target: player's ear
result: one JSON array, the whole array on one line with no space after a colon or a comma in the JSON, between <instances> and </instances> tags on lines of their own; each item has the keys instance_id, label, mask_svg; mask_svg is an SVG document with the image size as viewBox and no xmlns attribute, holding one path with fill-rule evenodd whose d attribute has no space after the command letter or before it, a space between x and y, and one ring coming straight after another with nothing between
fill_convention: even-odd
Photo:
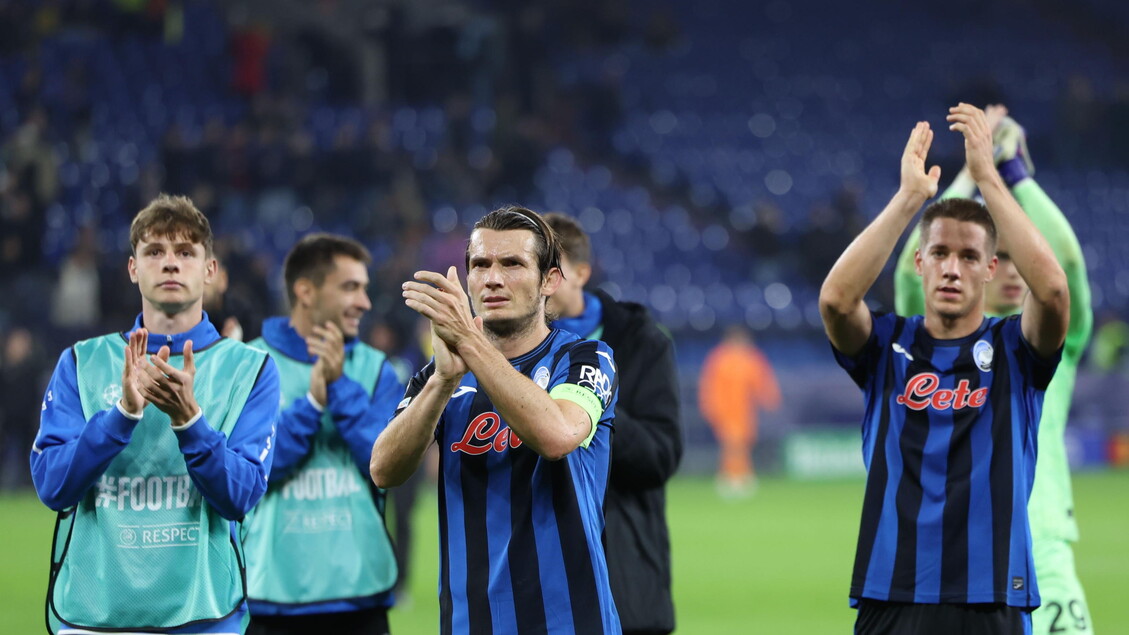
<instances>
[{"instance_id":1,"label":"player's ear","mask_svg":"<svg viewBox=\"0 0 1129 635\"><path fill-rule=\"evenodd\" d=\"M554 267L544 276L541 286L541 296L549 296L553 295L560 285L563 279L560 268Z\"/></svg>"},{"instance_id":2,"label":"player's ear","mask_svg":"<svg viewBox=\"0 0 1129 635\"><path fill-rule=\"evenodd\" d=\"M316 287L310 279L303 277L295 281L293 288L297 305L305 307L312 306L314 302L314 297L316 293Z\"/></svg>"},{"instance_id":3,"label":"player's ear","mask_svg":"<svg viewBox=\"0 0 1129 635\"><path fill-rule=\"evenodd\" d=\"M999 261L998 256L993 255L990 260L987 267L988 273L985 283L991 281L994 277L998 269L998 265Z\"/></svg>"},{"instance_id":4,"label":"player's ear","mask_svg":"<svg viewBox=\"0 0 1129 635\"><path fill-rule=\"evenodd\" d=\"M588 263L580 263L575 266L575 271L579 285L582 287L586 286L592 274L592 266Z\"/></svg>"},{"instance_id":5,"label":"player's ear","mask_svg":"<svg viewBox=\"0 0 1129 635\"><path fill-rule=\"evenodd\" d=\"M138 282L137 271L137 264L135 258L131 255L128 260L127 265L127 270L129 274L131 282L136 283Z\"/></svg>"},{"instance_id":6,"label":"player's ear","mask_svg":"<svg viewBox=\"0 0 1129 635\"><path fill-rule=\"evenodd\" d=\"M219 267L217 258L211 257L206 260L205 277L204 281L206 285L212 285L216 280Z\"/></svg>"},{"instance_id":7,"label":"player's ear","mask_svg":"<svg viewBox=\"0 0 1129 635\"><path fill-rule=\"evenodd\" d=\"M914 259L914 264L915 272L919 277L923 275L923 259L920 248L919 250L915 250Z\"/></svg>"}]
</instances>

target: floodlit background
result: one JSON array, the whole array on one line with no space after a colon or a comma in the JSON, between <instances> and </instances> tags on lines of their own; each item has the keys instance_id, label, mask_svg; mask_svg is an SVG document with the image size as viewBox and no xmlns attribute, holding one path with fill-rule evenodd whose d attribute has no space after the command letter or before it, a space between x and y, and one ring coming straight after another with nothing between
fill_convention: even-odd
<instances>
[{"instance_id":1,"label":"floodlit background","mask_svg":"<svg viewBox=\"0 0 1129 635\"><path fill-rule=\"evenodd\" d=\"M513 203L575 214L593 237L597 283L615 297L641 302L669 329L677 343L687 454L670 499L680 632L821 632L850 628L846 596L861 494L858 391L832 360L815 308L818 285L839 253L895 191L901 150L915 120L927 119L938 132L932 153L947 183L963 161L960 139L944 130L945 109L958 101L1005 104L1027 130L1038 181L1066 212L1084 248L1093 292L1095 337L1079 376L1067 442L1078 477L1079 569L1099 628L1108 633L1129 622L1129 608L1112 598L1129 587L1127 531L1129 259L1129 7L1115 0L903 3L580 0L479 1L473 0L0 0L0 480L1 632L39 631L52 516L30 493L27 460L46 380L61 350L77 339L129 326L140 304L125 272L129 218L159 191L189 195L212 220L229 283L223 305L253 338L262 317L285 311L280 268L283 255L301 234L320 229L355 236L376 258L366 338L417 368L424 362L414 313L402 306L398 288L416 269L460 265L470 225L495 205ZM717 458L713 437L697 409L697 377L706 352L731 322L749 326L777 372L784 405L763 419L756 463L768 475L756 497L721 501L709 480ZM419 502L417 558L410 603L394 612L405 632L430 632L435 624L434 498ZM892 307L892 284L887 274L870 295L876 309Z\"/></svg>"}]
</instances>

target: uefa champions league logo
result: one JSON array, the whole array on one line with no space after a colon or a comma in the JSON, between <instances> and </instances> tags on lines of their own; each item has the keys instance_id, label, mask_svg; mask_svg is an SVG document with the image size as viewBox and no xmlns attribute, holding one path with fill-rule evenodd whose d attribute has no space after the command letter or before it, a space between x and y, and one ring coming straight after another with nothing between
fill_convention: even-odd
<instances>
[{"instance_id":1,"label":"uefa champions league logo","mask_svg":"<svg viewBox=\"0 0 1129 635\"><path fill-rule=\"evenodd\" d=\"M102 396L108 406L113 406L122 398L122 389L120 384L111 384L104 389Z\"/></svg>"}]
</instances>

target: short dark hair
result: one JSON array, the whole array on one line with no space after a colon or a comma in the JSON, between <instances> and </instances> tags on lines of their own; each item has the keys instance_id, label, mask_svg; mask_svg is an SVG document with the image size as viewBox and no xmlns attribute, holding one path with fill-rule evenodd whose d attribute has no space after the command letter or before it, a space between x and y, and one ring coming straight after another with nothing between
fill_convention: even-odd
<instances>
[{"instance_id":1,"label":"short dark hair","mask_svg":"<svg viewBox=\"0 0 1129 635\"><path fill-rule=\"evenodd\" d=\"M920 247L924 250L929 234L929 230L933 221L940 218L948 218L963 222L970 222L982 226L986 231L988 242L988 257L995 254L998 241L997 229L989 212L985 206L977 201L971 199L954 197L936 201L926 208L919 224Z\"/></svg>"},{"instance_id":2,"label":"short dark hair","mask_svg":"<svg viewBox=\"0 0 1129 635\"><path fill-rule=\"evenodd\" d=\"M367 266L371 264L372 260L370 253L366 247L357 241L343 236L325 233L312 233L299 240L286 256L284 264L284 277L288 299L292 307L297 303L293 285L300 279L305 278L311 280L315 286L320 286L335 267L335 257L341 255L362 262Z\"/></svg>"},{"instance_id":3,"label":"short dark hair","mask_svg":"<svg viewBox=\"0 0 1129 635\"><path fill-rule=\"evenodd\" d=\"M575 218L559 212L550 212L543 217L556 234L561 246L562 253L573 263L591 263L591 243L589 237Z\"/></svg>"},{"instance_id":4,"label":"short dark hair","mask_svg":"<svg viewBox=\"0 0 1129 635\"><path fill-rule=\"evenodd\" d=\"M211 256L213 251L213 236L209 221L187 196L172 196L162 193L154 199L134 217L131 223L129 236L131 245L131 250L135 255L138 244L143 240L158 237L175 238L183 236L193 243L204 245L206 256Z\"/></svg>"},{"instance_id":5,"label":"short dark hair","mask_svg":"<svg viewBox=\"0 0 1129 635\"><path fill-rule=\"evenodd\" d=\"M553 268L560 268L561 246L556 234L541 215L525 207L511 205L494 210L475 223L472 232L482 229L501 231L518 230L526 230L532 232L535 238L535 254L542 280ZM469 241L465 257L468 272L470 262Z\"/></svg>"}]
</instances>

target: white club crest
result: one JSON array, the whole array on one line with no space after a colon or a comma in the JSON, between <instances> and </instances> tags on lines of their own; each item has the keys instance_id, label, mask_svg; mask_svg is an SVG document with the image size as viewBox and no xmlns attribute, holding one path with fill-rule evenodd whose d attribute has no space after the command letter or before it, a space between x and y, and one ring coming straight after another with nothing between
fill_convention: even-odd
<instances>
[{"instance_id":1,"label":"white club crest","mask_svg":"<svg viewBox=\"0 0 1129 635\"><path fill-rule=\"evenodd\" d=\"M981 340L976 342L973 349L973 356L976 364L981 371L988 372L991 370L994 356L994 349L987 341Z\"/></svg>"},{"instance_id":2,"label":"white club crest","mask_svg":"<svg viewBox=\"0 0 1129 635\"><path fill-rule=\"evenodd\" d=\"M541 366L537 370L534 376L535 383L542 389L547 389L550 379L550 374L547 367Z\"/></svg>"}]
</instances>

